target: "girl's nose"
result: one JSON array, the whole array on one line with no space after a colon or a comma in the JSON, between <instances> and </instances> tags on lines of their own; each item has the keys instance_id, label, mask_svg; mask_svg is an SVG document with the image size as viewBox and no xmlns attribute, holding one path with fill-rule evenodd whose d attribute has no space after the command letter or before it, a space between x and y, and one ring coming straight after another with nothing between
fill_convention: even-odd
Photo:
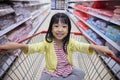
<instances>
[{"instance_id":1,"label":"girl's nose","mask_svg":"<svg viewBox=\"0 0 120 80\"><path fill-rule=\"evenodd\" d=\"M63 29L60 25L58 28L59 31L62 31Z\"/></svg>"}]
</instances>

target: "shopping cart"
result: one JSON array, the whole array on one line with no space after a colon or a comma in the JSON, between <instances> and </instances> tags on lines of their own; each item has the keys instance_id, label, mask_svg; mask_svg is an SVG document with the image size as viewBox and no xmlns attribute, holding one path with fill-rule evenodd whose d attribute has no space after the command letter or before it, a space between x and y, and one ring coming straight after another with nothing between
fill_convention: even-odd
<instances>
[{"instance_id":1,"label":"shopping cart","mask_svg":"<svg viewBox=\"0 0 120 80\"><path fill-rule=\"evenodd\" d=\"M22 52L19 50L17 50L18 54L16 55L17 54L12 55L8 53L2 54L0 54L0 60L7 56L8 58L4 61L3 59L4 64L0 65L0 80L39 80L41 75L42 69L44 68L45 64L45 58L43 54L39 54L39 53L29 55L21 54ZM73 61L75 66L84 70L86 74L85 79L86 80L120 80L120 59L119 59L115 56L108 55L111 57L109 58L105 58L107 57L100 56L96 54L90 55L92 56L85 54L79 54L75 53L74 55L73 53ZM39 42L43 40L47 31L42 31L40 32L35 34L31 36L19 41L18 43L23 43L27 41L29 41L29 43L34 43ZM87 42L86 41L85 39L90 40L88 41L93 42L93 44L96 44L87 37L81 33L79 32L71 32L71 38L73 38L79 41ZM4 50L0 49L0 53L1 52Z\"/></svg>"}]
</instances>

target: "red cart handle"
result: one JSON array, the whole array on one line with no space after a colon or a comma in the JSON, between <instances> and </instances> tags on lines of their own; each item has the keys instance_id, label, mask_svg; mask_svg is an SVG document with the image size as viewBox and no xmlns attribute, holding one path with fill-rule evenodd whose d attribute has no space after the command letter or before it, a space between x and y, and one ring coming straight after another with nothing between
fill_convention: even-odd
<instances>
[{"instance_id":1,"label":"red cart handle","mask_svg":"<svg viewBox=\"0 0 120 80\"><path fill-rule=\"evenodd\" d=\"M19 41L17 42L20 43L21 43L35 36L40 34L44 34L48 32L46 31L43 31L39 32L35 34L33 34L33 35ZM80 32L71 32L72 34L77 35L82 35L89 40L94 44L96 44L96 43L83 34ZM110 55L109 56L119 64L120 64L120 58L119 60L116 56ZM4 50L2 49L0 49L0 52Z\"/></svg>"},{"instance_id":2,"label":"red cart handle","mask_svg":"<svg viewBox=\"0 0 120 80\"><path fill-rule=\"evenodd\" d=\"M120 59L115 56L112 55L108 55L119 64L120 64Z\"/></svg>"}]
</instances>

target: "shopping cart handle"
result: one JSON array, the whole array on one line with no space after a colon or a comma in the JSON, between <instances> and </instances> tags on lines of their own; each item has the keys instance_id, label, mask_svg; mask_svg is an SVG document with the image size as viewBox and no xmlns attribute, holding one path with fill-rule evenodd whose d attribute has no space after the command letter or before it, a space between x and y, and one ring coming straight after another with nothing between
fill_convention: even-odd
<instances>
[{"instance_id":1,"label":"shopping cart handle","mask_svg":"<svg viewBox=\"0 0 120 80\"><path fill-rule=\"evenodd\" d=\"M17 42L20 43L21 43L37 35L47 33L47 31L43 31L36 33L26 38L19 41Z\"/></svg>"},{"instance_id":2,"label":"shopping cart handle","mask_svg":"<svg viewBox=\"0 0 120 80\"><path fill-rule=\"evenodd\" d=\"M28 37L17 42L20 43L21 43L37 35L47 33L47 31L42 31L37 33L36 33L31 36ZM112 55L108 55L119 64L120 64L120 58L119 60L116 56ZM82 35L86 37L85 35L80 32L70 32L73 34L78 35ZM0 49L0 52L4 51L4 49ZM88 37L87 39L89 39Z\"/></svg>"},{"instance_id":3,"label":"shopping cart handle","mask_svg":"<svg viewBox=\"0 0 120 80\"><path fill-rule=\"evenodd\" d=\"M120 64L120 59L113 55L108 55L119 64Z\"/></svg>"},{"instance_id":4,"label":"shopping cart handle","mask_svg":"<svg viewBox=\"0 0 120 80\"><path fill-rule=\"evenodd\" d=\"M47 31L41 31L41 33L47 33Z\"/></svg>"},{"instance_id":5,"label":"shopping cart handle","mask_svg":"<svg viewBox=\"0 0 120 80\"><path fill-rule=\"evenodd\" d=\"M4 51L2 50L4 49L0 49L0 52Z\"/></svg>"},{"instance_id":6,"label":"shopping cart handle","mask_svg":"<svg viewBox=\"0 0 120 80\"><path fill-rule=\"evenodd\" d=\"M80 32L71 32L72 34L77 35L84 35Z\"/></svg>"}]
</instances>

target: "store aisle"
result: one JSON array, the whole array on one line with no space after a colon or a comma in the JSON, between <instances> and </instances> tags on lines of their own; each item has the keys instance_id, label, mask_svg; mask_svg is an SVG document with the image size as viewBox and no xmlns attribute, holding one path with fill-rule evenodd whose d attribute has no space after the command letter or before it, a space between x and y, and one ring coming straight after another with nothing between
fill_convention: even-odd
<instances>
[{"instance_id":1,"label":"store aisle","mask_svg":"<svg viewBox=\"0 0 120 80\"><path fill-rule=\"evenodd\" d=\"M85 0L87 1L71 0L20 0L4 0L0 1L0 44L3 44L10 41L16 42L21 41L29 36L32 36L32 35L42 31L47 31L48 29L51 18L54 14L59 12L62 13L67 13L70 18L72 27L71 32L82 32L87 38L84 37L84 36L79 35L71 34L70 38L74 39L80 42L93 43L86 41L88 40L87 37L95 43L101 45L101 44L109 47L115 54L117 58L107 58L96 53L92 55L85 54L81 52L75 52L72 56L73 61L73 65L82 70L86 73L85 74L84 80L120 80L120 64L119 66L120 60L117 64L119 57L120 59L119 51L120 53L119 36L120 28L118 28L120 25L120 19L118 19L120 16L119 10L120 8L119 3L120 5L120 1L103 1L93 1ZM18 49L19 50L11 51L6 51L0 52L0 64L0 80L40 80L41 74L44 68L46 63L45 60L45 54L40 52L32 53L27 55ZM38 43L44 40L46 35L45 33L39 34L34 36L35 37L30 37L29 40L26 40L22 43L35 44L33 43ZM115 59L117 59L117 63L116 61ZM2 50L1 48L0 51Z\"/></svg>"}]
</instances>

